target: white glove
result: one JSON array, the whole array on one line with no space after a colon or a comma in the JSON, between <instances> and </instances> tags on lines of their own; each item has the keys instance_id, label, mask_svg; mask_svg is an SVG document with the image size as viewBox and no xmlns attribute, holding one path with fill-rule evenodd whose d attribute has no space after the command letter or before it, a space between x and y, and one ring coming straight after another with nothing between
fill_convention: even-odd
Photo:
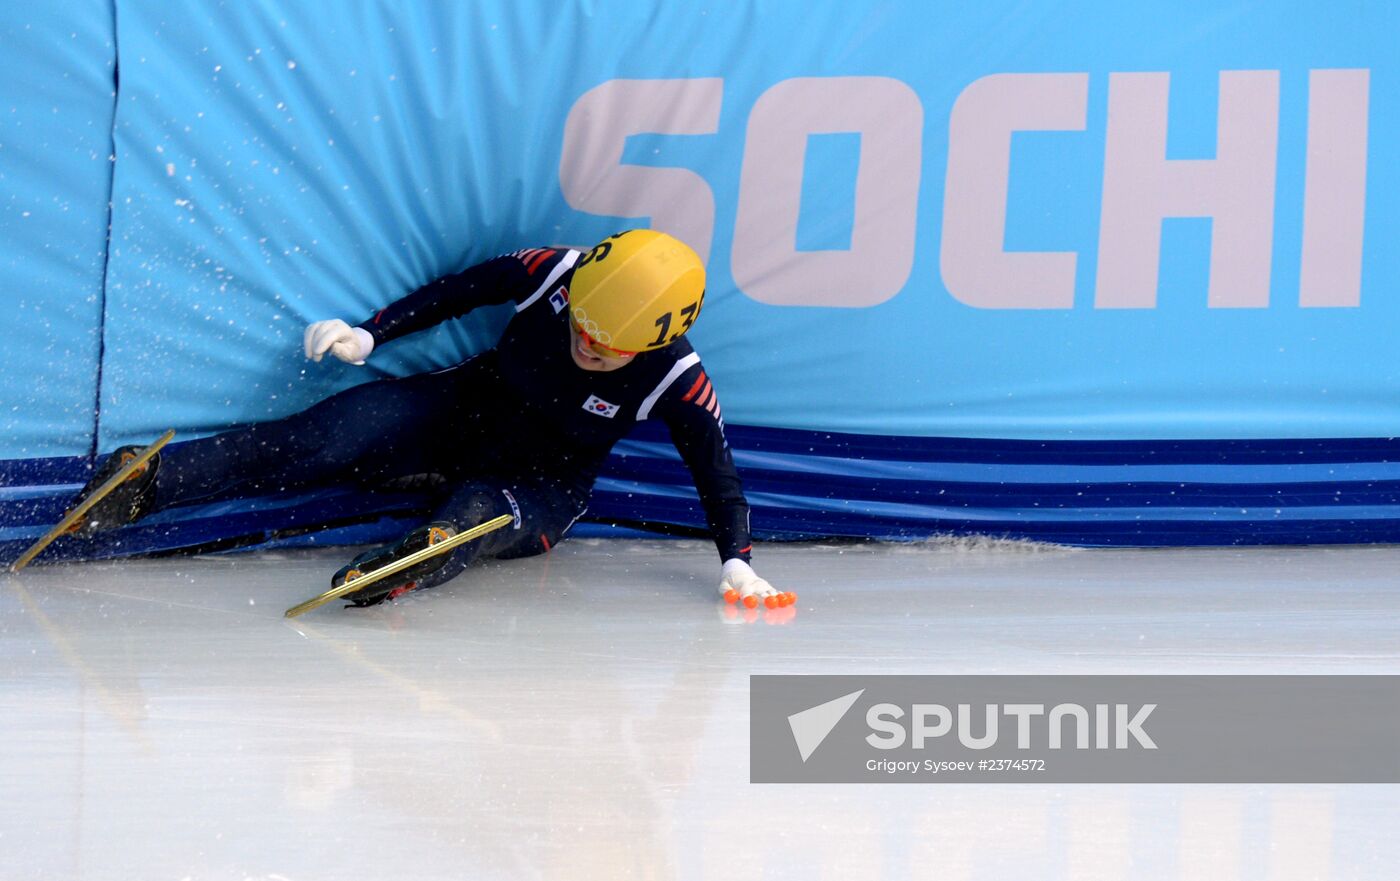
<instances>
[{"instance_id":1,"label":"white glove","mask_svg":"<svg viewBox=\"0 0 1400 881\"><path fill-rule=\"evenodd\" d=\"M749 564L737 558L724 561L718 593L729 603L739 602L749 608L754 608L760 603L769 608L790 605L795 601L797 595L790 593L780 593L769 582L758 576ZM748 597L754 597L753 601L749 601Z\"/></svg>"},{"instance_id":2,"label":"white glove","mask_svg":"<svg viewBox=\"0 0 1400 881\"><path fill-rule=\"evenodd\" d=\"M309 359L319 363L327 351L342 361L356 365L363 365L374 348L374 339L366 330L356 327L352 328L344 320L332 319L312 323L306 329L304 336L305 355Z\"/></svg>"}]
</instances>

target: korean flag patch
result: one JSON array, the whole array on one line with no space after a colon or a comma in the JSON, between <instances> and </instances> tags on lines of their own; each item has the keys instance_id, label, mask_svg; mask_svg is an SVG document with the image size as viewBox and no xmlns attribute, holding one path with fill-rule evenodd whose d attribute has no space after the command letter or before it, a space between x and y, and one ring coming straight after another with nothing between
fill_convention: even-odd
<instances>
[{"instance_id":1,"label":"korean flag patch","mask_svg":"<svg viewBox=\"0 0 1400 881\"><path fill-rule=\"evenodd\" d=\"M609 403L599 398L595 395L590 395L582 408L589 412L607 418L613 418L617 413L619 409L619 405Z\"/></svg>"},{"instance_id":2,"label":"korean flag patch","mask_svg":"<svg viewBox=\"0 0 1400 881\"><path fill-rule=\"evenodd\" d=\"M562 286L552 293L548 299L556 314L565 309L568 303L568 295L567 288Z\"/></svg>"}]
</instances>

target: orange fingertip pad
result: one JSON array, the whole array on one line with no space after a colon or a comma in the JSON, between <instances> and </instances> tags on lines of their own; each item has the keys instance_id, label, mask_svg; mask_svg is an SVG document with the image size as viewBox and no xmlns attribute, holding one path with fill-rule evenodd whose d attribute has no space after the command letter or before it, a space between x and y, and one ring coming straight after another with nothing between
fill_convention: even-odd
<instances>
[{"instance_id":1,"label":"orange fingertip pad","mask_svg":"<svg viewBox=\"0 0 1400 881\"><path fill-rule=\"evenodd\" d=\"M726 603L733 604L737 602L739 598L739 592L736 590L731 588L724 593L723 598Z\"/></svg>"}]
</instances>

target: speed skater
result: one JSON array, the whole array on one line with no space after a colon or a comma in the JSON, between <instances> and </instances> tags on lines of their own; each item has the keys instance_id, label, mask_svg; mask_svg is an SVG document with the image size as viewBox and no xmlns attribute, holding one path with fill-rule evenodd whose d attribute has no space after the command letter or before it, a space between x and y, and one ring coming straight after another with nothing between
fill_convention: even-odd
<instances>
[{"instance_id":1,"label":"speed skater","mask_svg":"<svg viewBox=\"0 0 1400 881\"><path fill-rule=\"evenodd\" d=\"M510 515L512 524L348 596L355 605L369 605L449 581L478 557L521 558L549 551L585 512L598 471L612 447L641 421L660 419L692 476L722 563L718 590L730 602L771 607L790 604L795 596L778 591L752 569L749 509L730 450L716 389L686 334L700 314L705 294L705 268L691 247L664 233L639 228L611 236L587 251L549 246L508 253L429 283L353 327L341 319L316 321L304 331L305 356L319 363L327 353L348 364L361 365L384 344L485 306L512 303L515 311L496 346L447 369L361 384L285 418L169 446L87 514L79 529L85 533L116 528L168 507L248 489L296 489L352 482L370 486L413 480L436 487L438 502L432 519L391 545L362 554L331 578L336 587L354 570L369 571L494 517ZM131 448L117 449L88 484L94 487L117 469Z\"/></svg>"}]
</instances>

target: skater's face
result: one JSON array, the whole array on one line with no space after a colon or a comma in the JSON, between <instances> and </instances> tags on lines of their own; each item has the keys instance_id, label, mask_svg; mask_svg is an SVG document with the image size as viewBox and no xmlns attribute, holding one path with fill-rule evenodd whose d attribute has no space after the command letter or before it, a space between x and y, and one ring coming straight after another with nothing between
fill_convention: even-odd
<instances>
[{"instance_id":1,"label":"skater's face","mask_svg":"<svg viewBox=\"0 0 1400 881\"><path fill-rule=\"evenodd\" d=\"M599 372L605 372L615 370L627 365L636 356L632 353L624 354L617 354L591 341L570 321L569 325L570 341L570 351L576 365L585 370Z\"/></svg>"}]
</instances>

